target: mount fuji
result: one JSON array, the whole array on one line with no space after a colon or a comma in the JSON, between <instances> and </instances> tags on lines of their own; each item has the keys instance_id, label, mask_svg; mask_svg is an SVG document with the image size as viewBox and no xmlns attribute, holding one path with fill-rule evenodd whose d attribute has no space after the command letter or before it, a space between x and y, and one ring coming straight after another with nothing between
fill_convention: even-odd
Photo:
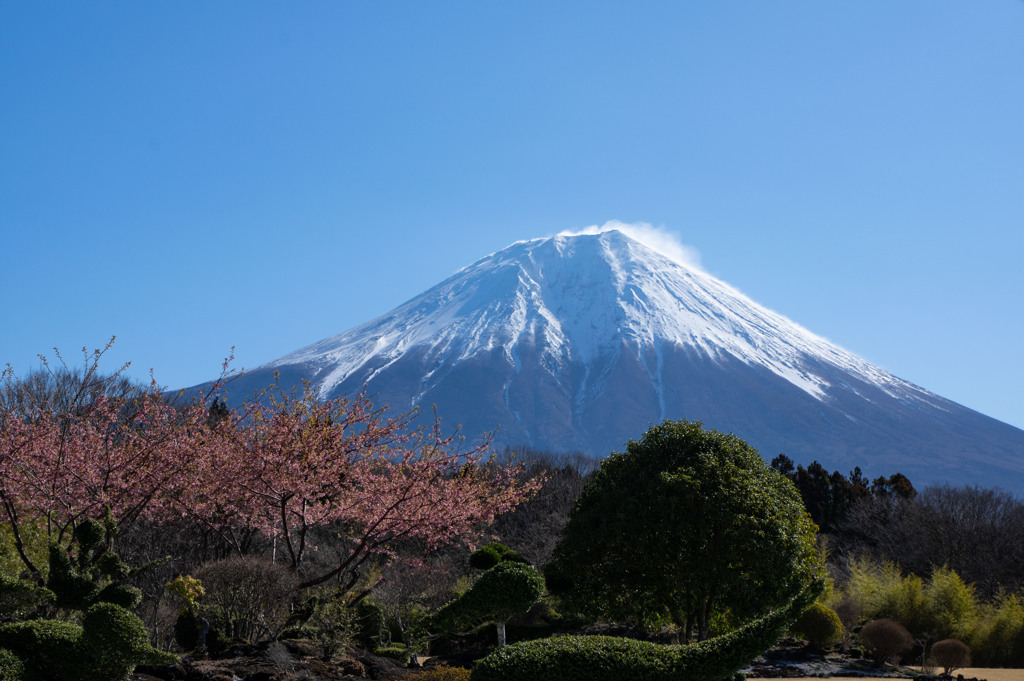
<instances>
[{"instance_id":1,"label":"mount fuji","mask_svg":"<svg viewBox=\"0 0 1024 681\"><path fill-rule=\"evenodd\" d=\"M306 380L323 399L366 390L375 402L399 410L435 408L446 424L462 424L464 434L474 436L497 428L495 443L605 456L662 419L691 419L748 441L769 459L782 451L798 463L818 462L844 473L859 465L868 477L901 472L915 482L969 482L1024 492L1024 432L915 386L861 359L758 304L720 280L616 231L522 241L484 258L381 317L308 346L248 372L230 385L229 401L236 402L272 382L275 371L284 387Z\"/></svg>"}]
</instances>

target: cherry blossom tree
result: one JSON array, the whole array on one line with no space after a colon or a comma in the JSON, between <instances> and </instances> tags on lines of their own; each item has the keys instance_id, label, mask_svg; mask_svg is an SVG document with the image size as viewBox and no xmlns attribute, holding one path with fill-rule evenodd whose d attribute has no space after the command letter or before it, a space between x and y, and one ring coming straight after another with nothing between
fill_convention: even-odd
<instances>
[{"instance_id":1,"label":"cherry blossom tree","mask_svg":"<svg viewBox=\"0 0 1024 681\"><path fill-rule=\"evenodd\" d=\"M412 428L413 412L390 418L363 396L320 401L311 394L266 396L239 409L218 409L218 419L209 419L211 394L182 407L171 406L156 383L128 395L109 395L101 389L83 390L54 409L52 402L19 399L21 386L8 366L1 379L5 398L0 401L0 502L22 560L31 571L39 573L24 551L18 532L27 522L40 524L59 541L79 522L107 511L121 524L142 518L156 523L184 517L219 534L240 555L247 549L241 538L254 531L273 539L282 557L303 579L302 588L337 579L348 588L358 580L361 566L373 556L393 557L395 542L414 539L427 550L475 537L499 514L512 509L538 487L539 481L521 481L518 467L496 465L489 457L488 440L464 452L459 436L444 435L436 415L432 427ZM328 527L335 533L335 563L305 570L314 532ZM103 350L97 350L87 363L86 382L96 378Z\"/></svg>"}]
</instances>

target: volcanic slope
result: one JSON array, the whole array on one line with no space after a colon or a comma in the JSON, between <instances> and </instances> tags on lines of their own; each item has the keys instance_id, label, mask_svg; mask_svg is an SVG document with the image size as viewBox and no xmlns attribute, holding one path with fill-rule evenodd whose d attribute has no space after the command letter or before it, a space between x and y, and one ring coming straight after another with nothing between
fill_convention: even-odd
<instances>
[{"instance_id":1,"label":"volcanic slope","mask_svg":"<svg viewBox=\"0 0 1024 681\"><path fill-rule=\"evenodd\" d=\"M814 460L844 473L859 465L869 477L901 471L917 484L935 481L970 482L1024 492L1024 432L908 383L809 332L702 271L677 262L616 230L593 235L562 236L519 242L482 259L378 319L313 344L249 372L231 387L232 402L271 382L275 371L285 386L307 380L322 398L356 393L365 387L376 403L400 410L435 407L446 424L462 424L463 432L474 437L498 427L495 443L605 456L665 418L695 420L746 439L768 459L781 452L804 464Z\"/></svg>"}]
</instances>

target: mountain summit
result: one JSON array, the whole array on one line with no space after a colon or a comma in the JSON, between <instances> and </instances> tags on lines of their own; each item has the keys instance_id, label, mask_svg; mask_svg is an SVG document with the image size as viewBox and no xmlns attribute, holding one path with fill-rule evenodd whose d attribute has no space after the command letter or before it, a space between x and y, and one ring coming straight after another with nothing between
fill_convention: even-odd
<instances>
[{"instance_id":1,"label":"mountain summit","mask_svg":"<svg viewBox=\"0 0 1024 681\"><path fill-rule=\"evenodd\" d=\"M382 317L313 344L245 374L231 389L234 396L269 383L275 370L285 385L307 379L322 398L355 393L365 386L375 401L399 410L435 407L447 423L460 423L470 436L499 427L496 442L605 456L665 418L698 420L751 442L767 459L782 451L798 462L816 461L845 472L859 465L869 476L902 472L914 482L969 481L1024 490L1024 431L982 415L900 379L809 332L698 269L679 263L616 230L598 234L554 237L516 243L473 264Z\"/></svg>"}]
</instances>

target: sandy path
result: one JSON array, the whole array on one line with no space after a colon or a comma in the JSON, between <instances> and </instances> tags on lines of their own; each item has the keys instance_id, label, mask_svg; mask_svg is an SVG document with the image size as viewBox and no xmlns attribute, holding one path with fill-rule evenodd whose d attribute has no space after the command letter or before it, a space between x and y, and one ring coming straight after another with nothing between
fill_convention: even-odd
<instances>
[{"instance_id":1,"label":"sandy path","mask_svg":"<svg viewBox=\"0 0 1024 681\"><path fill-rule=\"evenodd\" d=\"M967 668L954 671L953 679L960 675L967 679L973 678L984 679L988 681L1024 681L1024 669L982 668ZM871 677L857 677L855 681L896 681L895 679L887 678L875 679ZM809 678L800 678L796 679L787 679L783 681L821 681L821 679ZM781 681L778 679L769 679L763 680L750 677L749 681Z\"/></svg>"}]
</instances>

